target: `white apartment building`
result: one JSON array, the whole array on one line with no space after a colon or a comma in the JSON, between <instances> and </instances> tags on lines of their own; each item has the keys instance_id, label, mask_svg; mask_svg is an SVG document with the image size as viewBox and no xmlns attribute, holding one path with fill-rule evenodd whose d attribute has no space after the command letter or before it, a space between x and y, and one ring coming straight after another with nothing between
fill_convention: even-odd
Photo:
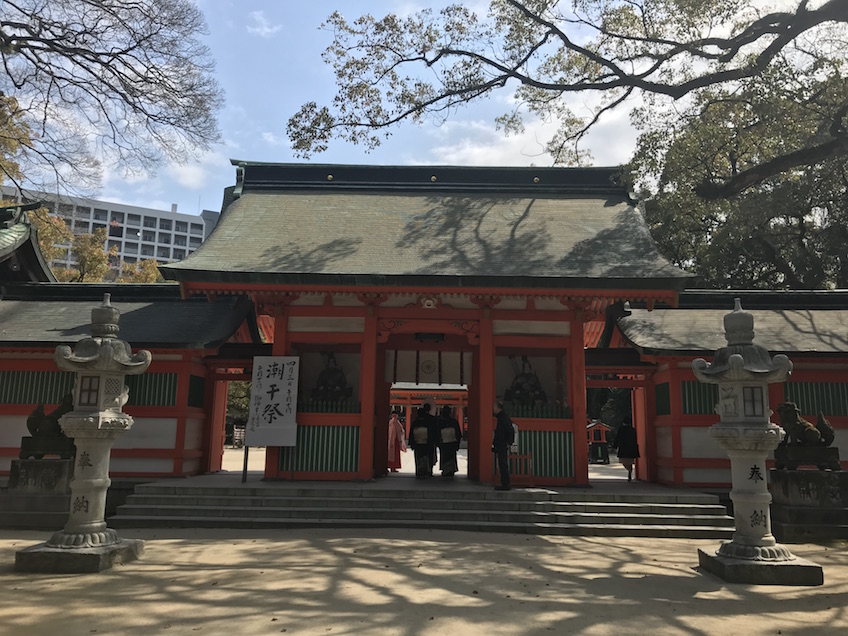
<instances>
[{"instance_id":1,"label":"white apartment building","mask_svg":"<svg viewBox=\"0 0 848 636\"><path fill-rule=\"evenodd\" d=\"M108 236L103 250L117 249L117 257L110 259L112 267L119 268L121 263L134 264L139 260L155 259L160 263L164 263L181 260L200 246L218 222L220 212L205 210L199 215L182 214L176 211L176 203L169 212L91 199L27 191L21 192L14 187L4 186L0 190L4 199L24 203L40 201L55 215L62 218L74 234L90 233L99 228L106 228ZM58 244L65 249L64 255L49 264L54 267L74 267L76 263L69 244Z\"/></svg>"}]
</instances>

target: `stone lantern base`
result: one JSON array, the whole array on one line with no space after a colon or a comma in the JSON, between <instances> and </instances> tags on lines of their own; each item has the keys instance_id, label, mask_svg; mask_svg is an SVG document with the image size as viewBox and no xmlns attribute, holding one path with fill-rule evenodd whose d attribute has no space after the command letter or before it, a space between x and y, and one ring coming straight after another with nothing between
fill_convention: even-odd
<instances>
[{"instance_id":1,"label":"stone lantern base","mask_svg":"<svg viewBox=\"0 0 848 636\"><path fill-rule=\"evenodd\" d=\"M144 541L135 539L119 539L114 543L106 546L71 548L66 548L51 546L47 542L24 548L16 553L15 570L19 572L62 573L97 573L111 568L116 565L137 560L144 551Z\"/></svg>"},{"instance_id":2,"label":"stone lantern base","mask_svg":"<svg viewBox=\"0 0 848 636\"><path fill-rule=\"evenodd\" d=\"M813 562L795 556L789 560L771 561L748 559L741 559L722 556L716 553L711 554L699 549L699 565L706 571L730 583L738 583L768 585L796 585L817 586L823 584L823 571L821 566Z\"/></svg>"}]
</instances>

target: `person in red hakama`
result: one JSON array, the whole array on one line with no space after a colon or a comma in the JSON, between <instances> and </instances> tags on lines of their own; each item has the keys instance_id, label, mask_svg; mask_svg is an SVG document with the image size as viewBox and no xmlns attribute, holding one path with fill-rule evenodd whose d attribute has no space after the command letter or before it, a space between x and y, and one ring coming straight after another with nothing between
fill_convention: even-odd
<instances>
[{"instance_id":1,"label":"person in red hakama","mask_svg":"<svg viewBox=\"0 0 848 636\"><path fill-rule=\"evenodd\" d=\"M399 421L397 412L393 412L389 422L388 445L389 449L388 458L388 468L393 472L397 472L401 467L401 452L406 452L405 430L402 423Z\"/></svg>"}]
</instances>

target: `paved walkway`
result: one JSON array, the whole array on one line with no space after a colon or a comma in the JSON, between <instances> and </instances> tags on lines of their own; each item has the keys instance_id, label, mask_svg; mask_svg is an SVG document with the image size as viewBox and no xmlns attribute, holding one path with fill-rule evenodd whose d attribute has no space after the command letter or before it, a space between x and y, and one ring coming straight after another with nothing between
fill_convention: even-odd
<instances>
[{"instance_id":1,"label":"paved walkway","mask_svg":"<svg viewBox=\"0 0 848 636\"><path fill-rule=\"evenodd\" d=\"M707 540L564 537L416 530L158 530L121 530L122 537L143 539L147 548L141 560L96 575L17 574L12 570L16 551L47 539L50 533L0 530L0 635L107 635L189 634L239 636L264 634L386 636L540 636L544 634L639 636L692 635L843 635L848 633L848 543L792 545L793 553L823 565L825 584L820 587L780 587L728 584L698 569L697 548L713 550L719 543ZM619 480L620 466L597 466L607 477L592 480L595 488L647 488L653 486ZM218 477L240 482L240 463L237 470ZM415 480L396 475L381 481L405 480L415 485ZM250 482L259 483L259 473L249 473Z\"/></svg>"}]
</instances>

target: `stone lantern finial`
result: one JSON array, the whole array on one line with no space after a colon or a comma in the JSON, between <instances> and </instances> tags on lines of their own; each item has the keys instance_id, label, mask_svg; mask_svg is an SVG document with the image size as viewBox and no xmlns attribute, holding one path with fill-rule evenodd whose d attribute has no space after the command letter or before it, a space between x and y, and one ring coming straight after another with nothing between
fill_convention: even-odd
<instances>
[{"instance_id":1,"label":"stone lantern finial","mask_svg":"<svg viewBox=\"0 0 848 636\"><path fill-rule=\"evenodd\" d=\"M120 313L118 309L112 306L110 301L111 293L104 293L104 298L101 306L91 309L91 331L92 337L98 338L116 338L119 330Z\"/></svg>"},{"instance_id":2,"label":"stone lantern finial","mask_svg":"<svg viewBox=\"0 0 848 636\"><path fill-rule=\"evenodd\" d=\"M735 298L735 306L733 312L727 314L724 318L725 338L729 345L753 345L754 331L753 327L754 321L753 315L743 310L741 304L741 298Z\"/></svg>"}]
</instances>

